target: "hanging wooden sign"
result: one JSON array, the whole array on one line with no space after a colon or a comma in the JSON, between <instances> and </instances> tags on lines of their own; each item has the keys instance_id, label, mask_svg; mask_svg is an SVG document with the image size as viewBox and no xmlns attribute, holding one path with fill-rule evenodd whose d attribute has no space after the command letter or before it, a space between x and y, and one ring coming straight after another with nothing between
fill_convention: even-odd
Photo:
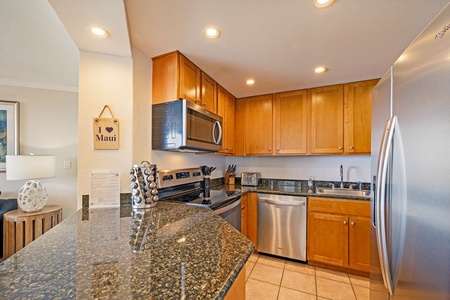
<instances>
[{"instance_id":1,"label":"hanging wooden sign","mask_svg":"<svg viewBox=\"0 0 450 300\"><path fill-rule=\"evenodd\" d=\"M105 105L99 116L96 118L94 118L93 124L93 128L94 136L93 134L94 142L94 150L115 150L119 149L119 121L114 116L109 106ZM101 118L106 108L108 109L112 118Z\"/></svg>"}]
</instances>

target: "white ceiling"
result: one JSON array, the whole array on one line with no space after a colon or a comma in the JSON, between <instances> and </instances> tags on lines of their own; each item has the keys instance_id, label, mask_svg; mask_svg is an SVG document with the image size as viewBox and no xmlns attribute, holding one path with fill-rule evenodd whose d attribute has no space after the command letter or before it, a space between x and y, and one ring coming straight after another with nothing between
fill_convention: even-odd
<instances>
[{"instance_id":1,"label":"white ceiling","mask_svg":"<svg viewBox=\"0 0 450 300\"><path fill-rule=\"evenodd\" d=\"M94 0L1 0L0 7L0 83L2 78L16 78L20 80L53 82L58 85L78 86L78 69L74 68L74 49L131 57L130 44L151 57L175 50L179 50L236 96L241 97L380 77L428 23L448 4L449 0L336 0L332 6L324 10L315 9L311 0L189 0ZM110 39L98 40L89 35L86 28L92 25L100 25L109 31ZM219 40L207 40L202 35L203 28L213 24L223 31ZM330 70L322 75L313 74L312 69L319 65L326 65ZM253 87L247 87L244 82L250 76L257 81Z\"/></svg>"},{"instance_id":2,"label":"white ceiling","mask_svg":"<svg viewBox=\"0 0 450 300\"><path fill-rule=\"evenodd\" d=\"M258 0L191 0L141 1L125 0L132 45L151 57L175 50L179 50L237 97L298 89L381 77L395 60L420 32L449 1L437 0L337 0L329 8L320 10L314 7L312 0L284 0L280 1ZM211 41L202 36L203 29L211 25L217 26L222 32L220 39ZM314 74L313 69L319 65L326 65L330 71L321 75ZM254 87L247 87L244 80L251 77L257 81Z\"/></svg>"},{"instance_id":3,"label":"white ceiling","mask_svg":"<svg viewBox=\"0 0 450 300\"><path fill-rule=\"evenodd\" d=\"M79 52L77 47L71 39L55 12L46 0L31 1L27 0L0 0L0 84L45 88L58 90L77 91L78 81Z\"/></svg>"}]
</instances>

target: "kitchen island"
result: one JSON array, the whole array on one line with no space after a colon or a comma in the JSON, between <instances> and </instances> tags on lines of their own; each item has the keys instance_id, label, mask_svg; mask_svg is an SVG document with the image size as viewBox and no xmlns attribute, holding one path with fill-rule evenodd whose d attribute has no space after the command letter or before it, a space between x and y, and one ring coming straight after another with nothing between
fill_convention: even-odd
<instances>
[{"instance_id":1,"label":"kitchen island","mask_svg":"<svg viewBox=\"0 0 450 300\"><path fill-rule=\"evenodd\" d=\"M223 299L254 249L254 244L208 208L171 203L159 202L156 207L148 210L133 211L130 206L96 209L81 209L54 228L2 263L0 267L0 290L2 299L96 299L100 298L117 299Z\"/></svg>"}]
</instances>

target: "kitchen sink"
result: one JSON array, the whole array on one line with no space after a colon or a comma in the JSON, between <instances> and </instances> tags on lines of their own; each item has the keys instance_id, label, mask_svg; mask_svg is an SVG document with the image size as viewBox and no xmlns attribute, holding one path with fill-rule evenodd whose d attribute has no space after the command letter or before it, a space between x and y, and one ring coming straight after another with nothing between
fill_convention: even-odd
<instances>
[{"instance_id":1,"label":"kitchen sink","mask_svg":"<svg viewBox=\"0 0 450 300\"><path fill-rule=\"evenodd\" d=\"M366 197L370 197L370 190L357 190L346 188L333 188L335 189L329 188L317 188L317 194L341 195L355 196Z\"/></svg>"}]
</instances>

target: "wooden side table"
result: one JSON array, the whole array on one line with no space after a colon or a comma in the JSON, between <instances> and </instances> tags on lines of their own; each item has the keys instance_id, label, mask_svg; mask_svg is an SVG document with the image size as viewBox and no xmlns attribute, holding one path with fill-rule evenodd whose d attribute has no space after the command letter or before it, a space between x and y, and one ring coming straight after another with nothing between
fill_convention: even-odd
<instances>
[{"instance_id":1,"label":"wooden side table","mask_svg":"<svg viewBox=\"0 0 450 300\"><path fill-rule=\"evenodd\" d=\"M3 259L7 258L15 253L58 224L62 221L62 207L58 205L46 205L43 209L37 212L25 212L20 209L10 211L4 214L4 231L3 252L4 256Z\"/></svg>"}]
</instances>

